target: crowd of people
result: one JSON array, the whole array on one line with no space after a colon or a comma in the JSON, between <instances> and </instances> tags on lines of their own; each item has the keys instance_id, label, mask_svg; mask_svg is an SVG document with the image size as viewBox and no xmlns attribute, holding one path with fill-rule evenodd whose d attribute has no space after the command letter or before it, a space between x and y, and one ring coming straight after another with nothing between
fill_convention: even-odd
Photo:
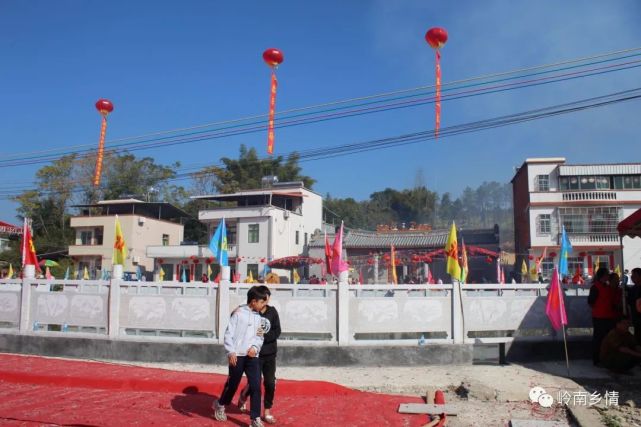
<instances>
[{"instance_id":1,"label":"crowd of people","mask_svg":"<svg viewBox=\"0 0 641 427\"><path fill-rule=\"evenodd\" d=\"M602 366L616 372L624 372L641 363L641 268L634 268L628 279L626 270L623 282L618 274L610 272L608 268L599 268L593 278L587 302L591 306L593 326L592 357L594 365ZM629 331L631 325L634 330L634 335ZM626 307L624 307L624 291Z\"/></svg>"}]
</instances>

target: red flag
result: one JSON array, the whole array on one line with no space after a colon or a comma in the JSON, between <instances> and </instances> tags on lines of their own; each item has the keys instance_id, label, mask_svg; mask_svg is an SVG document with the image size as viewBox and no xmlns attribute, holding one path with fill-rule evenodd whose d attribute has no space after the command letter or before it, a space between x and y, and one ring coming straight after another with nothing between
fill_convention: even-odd
<instances>
[{"instance_id":1,"label":"red flag","mask_svg":"<svg viewBox=\"0 0 641 427\"><path fill-rule=\"evenodd\" d=\"M326 273L331 275L332 273L332 248L331 248L329 240L326 234L325 235L325 257L326 269Z\"/></svg>"},{"instance_id":2,"label":"red flag","mask_svg":"<svg viewBox=\"0 0 641 427\"><path fill-rule=\"evenodd\" d=\"M214 280L214 282L219 284L221 280L221 273L219 272L216 276Z\"/></svg>"},{"instance_id":3,"label":"red flag","mask_svg":"<svg viewBox=\"0 0 641 427\"><path fill-rule=\"evenodd\" d=\"M556 330L561 329L562 325L566 325L568 324L564 301L556 267L555 266L553 272L547 299L546 310L546 314L550 320L552 327Z\"/></svg>"},{"instance_id":4,"label":"red flag","mask_svg":"<svg viewBox=\"0 0 641 427\"><path fill-rule=\"evenodd\" d=\"M364 284L364 280L362 268L359 271L359 284Z\"/></svg>"},{"instance_id":5,"label":"red flag","mask_svg":"<svg viewBox=\"0 0 641 427\"><path fill-rule=\"evenodd\" d=\"M26 217L24 220L23 236L22 245L22 266L29 265L35 265L36 271L41 271L37 258L35 249L32 237L31 228Z\"/></svg>"},{"instance_id":6,"label":"red flag","mask_svg":"<svg viewBox=\"0 0 641 427\"><path fill-rule=\"evenodd\" d=\"M272 70L271 80L270 97L269 111L268 126L268 138L267 153L272 156L274 147L274 119L275 111L276 93L278 84L275 72Z\"/></svg>"},{"instance_id":7,"label":"red flag","mask_svg":"<svg viewBox=\"0 0 641 427\"><path fill-rule=\"evenodd\" d=\"M438 49L436 49L436 69L435 100L435 138L438 138L439 131L440 127L441 115L441 78L440 53Z\"/></svg>"}]
</instances>

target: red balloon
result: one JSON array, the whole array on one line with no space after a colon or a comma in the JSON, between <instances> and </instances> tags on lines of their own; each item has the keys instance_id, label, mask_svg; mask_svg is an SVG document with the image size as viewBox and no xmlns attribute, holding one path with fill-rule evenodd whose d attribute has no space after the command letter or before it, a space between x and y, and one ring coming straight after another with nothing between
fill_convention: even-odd
<instances>
[{"instance_id":1,"label":"red balloon","mask_svg":"<svg viewBox=\"0 0 641 427\"><path fill-rule=\"evenodd\" d=\"M114 108L112 102L106 99L99 99L96 103L95 105L97 110L102 114L108 114L112 112Z\"/></svg>"},{"instance_id":2,"label":"red balloon","mask_svg":"<svg viewBox=\"0 0 641 427\"><path fill-rule=\"evenodd\" d=\"M273 68L276 67L282 63L284 59L283 53L279 49L273 48L269 48L263 52L263 58L267 65Z\"/></svg>"},{"instance_id":3,"label":"red balloon","mask_svg":"<svg viewBox=\"0 0 641 427\"><path fill-rule=\"evenodd\" d=\"M444 46L448 39L447 31L444 28L436 27L428 30L425 36L426 41L431 47L435 49L439 49Z\"/></svg>"},{"instance_id":4,"label":"red balloon","mask_svg":"<svg viewBox=\"0 0 641 427\"><path fill-rule=\"evenodd\" d=\"M550 252L549 255L551 258L555 258L557 254L556 252Z\"/></svg>"}]
</instances>

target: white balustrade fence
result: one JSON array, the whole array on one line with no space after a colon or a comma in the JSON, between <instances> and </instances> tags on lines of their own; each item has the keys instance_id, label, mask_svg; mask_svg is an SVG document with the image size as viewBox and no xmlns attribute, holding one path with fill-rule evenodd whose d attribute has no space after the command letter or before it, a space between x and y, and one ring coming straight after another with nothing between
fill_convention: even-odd
<instances>
[{"instance_id":1,"label":"white balustrade fence","mask_svg":"<svg viewBox=\"0 0 641 427\"><path fill-rule=\"evenodd\" d=\"M545 340L555 336L545 312L547 294L546 285L533 284L483 285L276 285L271 287L272 295L271 304L279 311L283 335L281 339L296 345L420 344L424 342L455 343L489 343L525 339ZM124 339L132 336L159 337L189 338L220 343L230 315L234 308L245 303L250 284L222 284L202 283L59 280L0 280L0 331L24 334L41 334L55 336L62 333L103 336L113 339ZM588 288L572 286L564 291L571 335L590 333L591 319L587 300Z\"/></svg>"}]
</instances>

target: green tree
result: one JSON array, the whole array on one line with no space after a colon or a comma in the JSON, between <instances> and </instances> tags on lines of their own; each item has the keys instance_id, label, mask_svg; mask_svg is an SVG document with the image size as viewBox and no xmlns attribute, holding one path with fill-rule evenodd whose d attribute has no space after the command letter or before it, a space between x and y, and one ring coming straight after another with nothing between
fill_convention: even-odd
<instances>
[{"instance_id":1,"label":"green tree","mask_svg":"<svg viewBox=\"0 0 641 427\"><path fill-rule=\"evenodd\" d=\"M246 189L261 188L261 178L270 175L277 176L280 182L295 181L302 181L306 187L311 189L315 181L309 176L301 175L302 169L299 165L299 155L295 153L291 154L286 160L281 156L265 159L259 159L255 148L248 148L244 145L240 145L239 159L233 159L225 157L221 159L223 166L209 166L193 174L195 189L203 194L212 192L231 193Z\"/></svg>"}]
</instances>

